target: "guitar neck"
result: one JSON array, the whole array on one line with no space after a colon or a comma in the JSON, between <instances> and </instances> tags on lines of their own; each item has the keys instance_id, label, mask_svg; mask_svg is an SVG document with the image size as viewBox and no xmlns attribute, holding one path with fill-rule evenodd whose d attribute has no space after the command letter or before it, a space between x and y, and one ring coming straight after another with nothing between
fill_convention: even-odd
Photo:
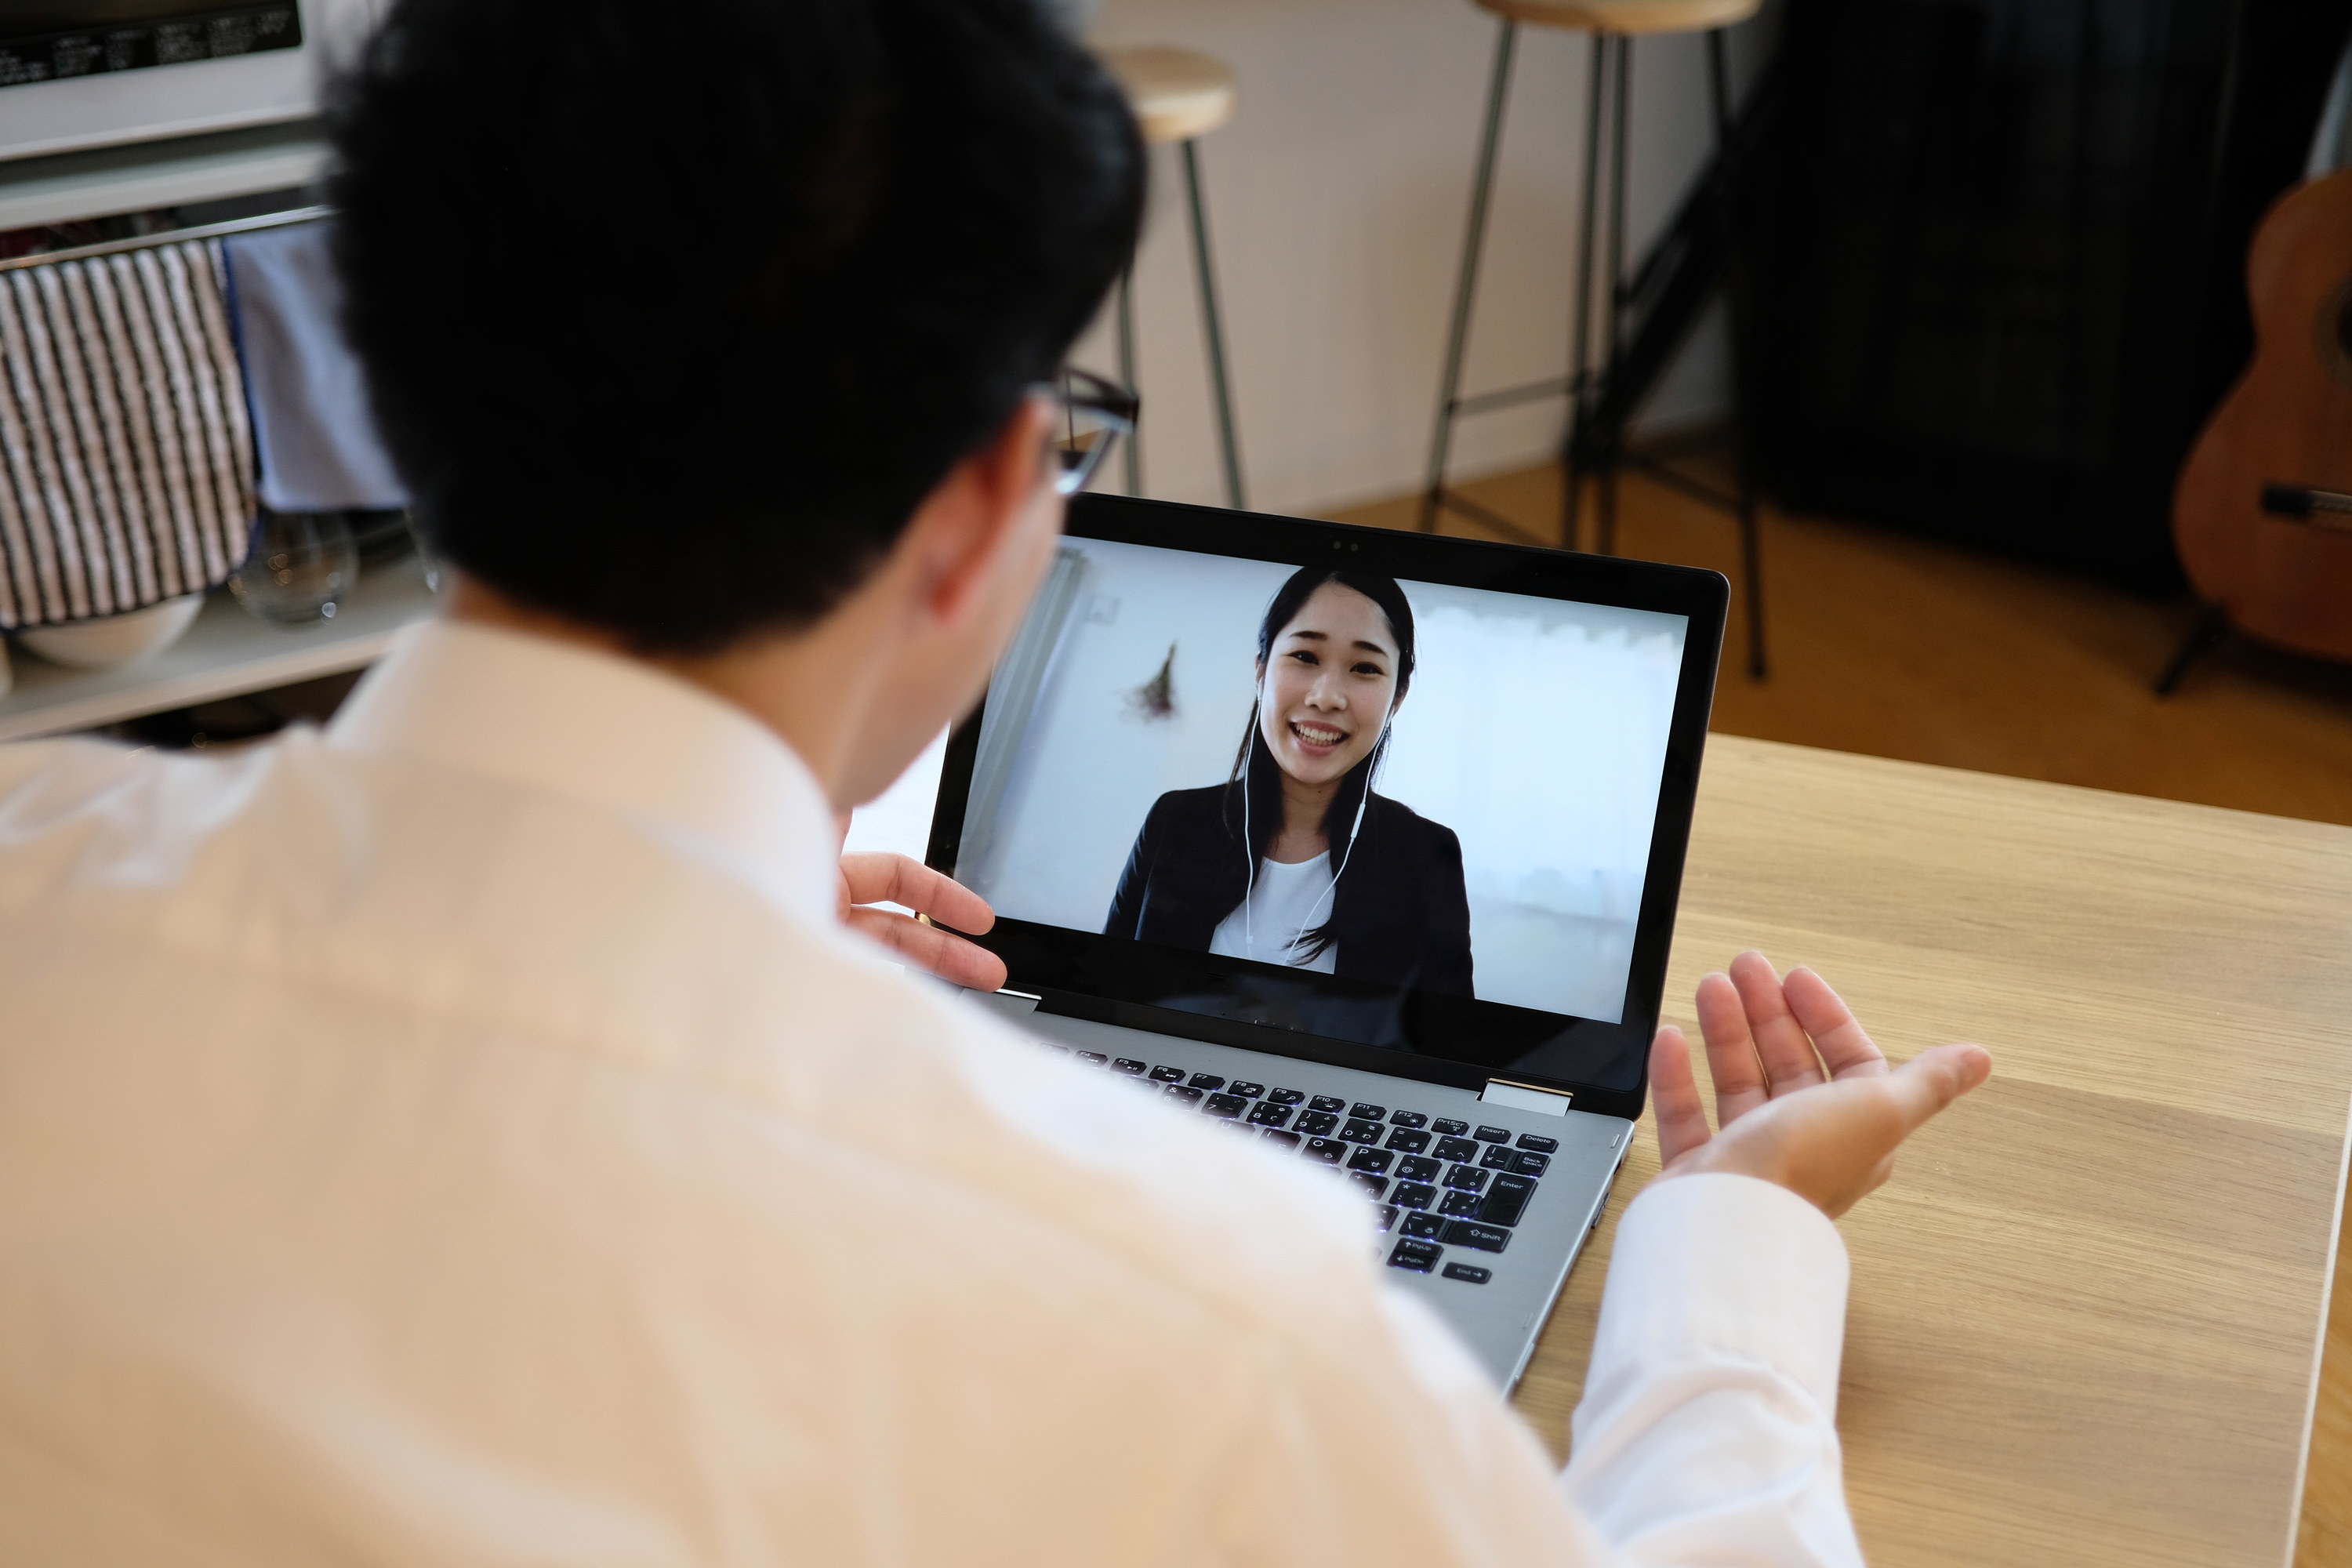
<instances>
[{"instance_id":1,"label":"guitar neck","mask_svg":"<svg viewBox=\"0 0 2352 1568\"><path fill-rule=\"evenodd\" d=\"M2267 514L2341 531L2352 531L2352 493L2299 486L2267 483L2261 488L2262 509Z\"/></svg>"}]
</instances>

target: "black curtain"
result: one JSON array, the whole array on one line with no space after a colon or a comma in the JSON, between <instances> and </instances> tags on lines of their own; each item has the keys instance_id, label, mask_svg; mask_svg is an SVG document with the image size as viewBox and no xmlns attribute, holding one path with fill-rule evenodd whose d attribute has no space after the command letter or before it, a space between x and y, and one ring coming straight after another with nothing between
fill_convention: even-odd
<instances>
[{"instance_id":1,"label":"black curtain","mask_svg":"<svg viewBox=\"0 0 2352 1568\"><path fill-rule=\"evenodd\" d=\"M1780 65L1786 91L1765 153L1742 191L1742 391L1756 462L1782 500L2063 564L2157 592L2179 583L2168 531L2171 487L2199 427L2252 353L2242 258L2263 211L2300 178L2332 76L2352 29L2352 5L2338 0L1790 0Z\"/></svg>"}]
</instances>

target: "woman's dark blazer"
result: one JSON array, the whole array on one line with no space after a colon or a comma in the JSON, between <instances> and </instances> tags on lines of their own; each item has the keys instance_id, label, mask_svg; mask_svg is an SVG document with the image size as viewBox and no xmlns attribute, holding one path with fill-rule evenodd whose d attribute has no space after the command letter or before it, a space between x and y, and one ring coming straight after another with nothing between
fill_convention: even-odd
<instances>
[{"instance_id":1,"label":"woman's dark blazer","mask_svg":"<svg viewBox=\"0 0 2352 1568\"><path fill-rule=\"evenodd\" d=\"M1376 793L1368 803L1361 831L1332 903L1337 975L1467 996L1473 994L1469 921L1460 846L1455 833ZM1164 793L1147 816L1114 895L1104 933L1205 952L1218 924L1240 904L1246 887L1246 864L1235 833L1223 821L1223 803L1230 785Z\"/></svg>"}]
</instances>

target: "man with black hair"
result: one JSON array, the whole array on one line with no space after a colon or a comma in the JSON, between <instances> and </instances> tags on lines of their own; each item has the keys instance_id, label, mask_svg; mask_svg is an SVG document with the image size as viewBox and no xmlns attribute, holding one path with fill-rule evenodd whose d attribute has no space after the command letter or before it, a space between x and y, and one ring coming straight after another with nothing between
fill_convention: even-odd
<instances>
[{"instance_id":1,"label":"man with black hair","mask_svg":"<svg viewBox=\"0 0 2352 1568\"><path fill-rule=\"evenodd\" d=\"M1681 1035L1663 1029L1652 1068L1667 1173L1625 1214L1571 1469L1556 1482L1535 1443L1435 1320L1381 1279L1358 1196L1044 1054L965 1002L892 970L843 917L965 984L997 984L995 960L929 927L845 906L888 898L984 928L980 900L906 860L835 858L838 815L879 792L980 690L1055 550L1056 367L1132 249L1143 190L1140 142L1113 84L1032 0L399 0L336 110L341 261L380 420L455 584L449 616L405 636L331 723L228 758L165 758L68 741L0 754L0 1561L111 1563L1362 1563L1856 1562L1832 1425L1845 1261L1830 1216L1881 1182L1900 1139L1987 1071L1975 1047L1942 1047L1894 1072L1822 982L1745 955L1698 994L1724 1131L1710 1136Z\"/></svg>"}]
</instances>

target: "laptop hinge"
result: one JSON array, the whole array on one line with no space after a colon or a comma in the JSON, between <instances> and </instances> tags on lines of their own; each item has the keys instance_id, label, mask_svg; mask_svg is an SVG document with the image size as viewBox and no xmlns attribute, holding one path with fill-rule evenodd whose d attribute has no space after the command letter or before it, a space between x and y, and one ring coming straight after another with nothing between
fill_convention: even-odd
<instances>
[{"instance_id":1,"label":"laptop hinge","mask_svg":"<svg viewBox=\"0 0 2352 1568\"><path fill-rule=\"evenodd\" d=\"M1555 1116L1564 1116L1570 1107L1572 1096L1569 1092L1515 1082L1500 1079L1490 1079L1480 1097L1481 1101Z\"/></svg>"}]
</instances>

